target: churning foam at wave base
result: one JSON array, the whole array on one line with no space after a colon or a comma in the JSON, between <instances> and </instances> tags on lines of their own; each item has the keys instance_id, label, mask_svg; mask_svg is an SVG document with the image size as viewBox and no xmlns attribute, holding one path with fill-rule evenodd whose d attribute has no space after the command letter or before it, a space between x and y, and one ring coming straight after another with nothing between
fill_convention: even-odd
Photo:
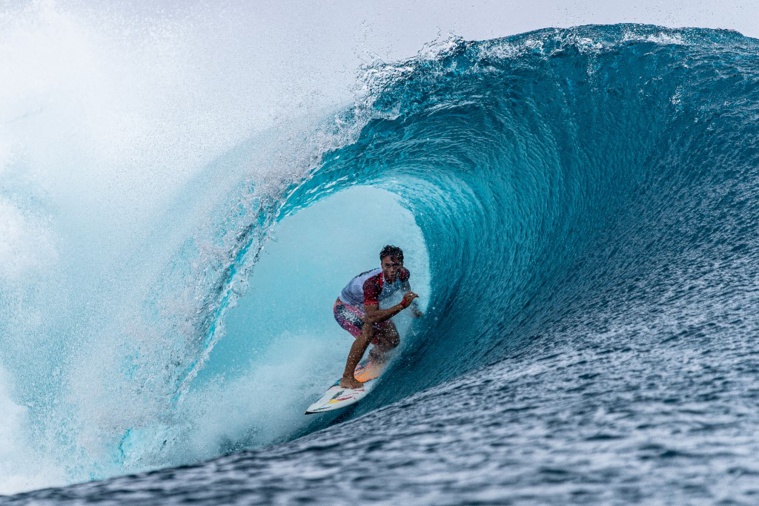
<instances>
[{"instance_id":1,"label":"churning foam at wave base","mask_svg":"<svg viewBox=\"0 0 759 506\"><path fill-rule=\"evenodd\" d=\"M48 486L61 485L65 484L65 475L62 468L56 465L31 443L32 436L29 432L28 408L16 404L12 399L9 377L4 370L0 367L0 495L16 493L21 491Z\"/></svg>"}]
</instances>

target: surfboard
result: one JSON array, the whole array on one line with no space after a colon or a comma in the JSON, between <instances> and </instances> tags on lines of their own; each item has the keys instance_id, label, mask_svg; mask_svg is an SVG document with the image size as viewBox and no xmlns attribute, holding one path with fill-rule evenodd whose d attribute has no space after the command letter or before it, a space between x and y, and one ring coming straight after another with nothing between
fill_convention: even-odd
<instances>
[{"instance_id":1,"label":"surfboard","mask_svg":"<svg viewBox=\"0 0 759 506\"><path fill-rule=\"evenodd\" d=\"M375 385L377 379L382 373L385 367L386 363L377 363L367 358L357 366L354 376L357 380L363 382L362 388L356 389L350 389L342 388L339 384L341 380L338 380L330 387L320 399L308 407L305 414L315 414L344 408L356 403L365 397Z\"/></svg>"}]
</instances>

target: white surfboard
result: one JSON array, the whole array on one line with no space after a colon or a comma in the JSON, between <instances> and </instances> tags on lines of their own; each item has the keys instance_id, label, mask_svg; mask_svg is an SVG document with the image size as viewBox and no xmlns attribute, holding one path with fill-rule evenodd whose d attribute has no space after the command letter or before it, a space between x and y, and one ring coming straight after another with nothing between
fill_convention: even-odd
<instances>
[{"instance_id":1,"label":"white surfboard","mask_svg":"<svg viewBox=\"0 0 759 506\"><path fill-rule=\"evenodd\" d=\"M335 410L344 408L356 403L365 397L371 390L384 369L384 364L375 364L368 360L359 364L354 375L356 379L364 382L361 388L357 389L349 389L341 387L338 380L334 385L330 387L320 399L308 407L305 414L312 414Z\"/></svg>"}]
</instances>

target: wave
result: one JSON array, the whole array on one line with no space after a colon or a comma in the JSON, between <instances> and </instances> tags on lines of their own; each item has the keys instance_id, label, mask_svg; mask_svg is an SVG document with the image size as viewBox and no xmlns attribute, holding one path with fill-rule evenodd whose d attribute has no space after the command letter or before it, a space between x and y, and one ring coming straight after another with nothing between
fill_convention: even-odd
<instances>
[{"instance_id":1,"label":"wave","mask_svg":"<svg viewBox=\"0 0 759 506\"><path fill-rule=\"evenodd\" d=\"M751 197L757 164L756 148L757 76L754 70L756 41L728 31L663 29L649 26L619 25L543 31L485 42L454 41L437 56L383 69L372 106L377 117L365 125L357 142L327 155L315 178L301 192L315 194L322 185L343 180L386 188L400 196L423 232L431 261L431 314L401 370L393 372L393 386L384 390L386 402L510 356L547 328L578 324L588 315L606 311L617 313L661 302L662 292L677 291L677 275L672 270L688 251L699 256L698 268L707 276L709 261L728 261L750 250ZM630 289L658 276L649 293Z\"/></svg>"},{"instance_id":2,"label":"wave","mask_svg":"<svg viewBox=\"0 0 759 506\"><path fill-rule=\"evenodd\" d=\"M410 255L427 310L426 317L408 325L403 354L381 386L352 413L352 417L529 350L545 330L603 323L602 314L633 316L663 303L682 304L693 294L720 283L721 264L752 260L757 212L752 202L759 159L756 122L759 103L757 42L730 31L616 25L544 30L480 43L453 39L430 46L410 61L364 68L365 92L354 107L316 122L260 134L212 163L180 193L153 227L141 232L142 244L111 283L132 279L132 285L119 290L116 311L87 322L82 338L51 347L37 375L25 376L18 371L30 358L22 348L3 360L29 410L27 426L46 436L38 448L53 447L71 481L199 460L244 447L274 444L323 427L335 419L304 420L299 409L339 372L349 345L323 306L358 267L357 256L373 262L376 246L397 237ZM54 356L63 356L64 387L38 388L33 381L48 374ZM16 310L5 304L3 324L17 320ZM311 228L321 231L315 238L304 239ZM82 309L96 304L85 297ZM63 454L76 456L63 465Z\"/></svg>"}]
</instances>

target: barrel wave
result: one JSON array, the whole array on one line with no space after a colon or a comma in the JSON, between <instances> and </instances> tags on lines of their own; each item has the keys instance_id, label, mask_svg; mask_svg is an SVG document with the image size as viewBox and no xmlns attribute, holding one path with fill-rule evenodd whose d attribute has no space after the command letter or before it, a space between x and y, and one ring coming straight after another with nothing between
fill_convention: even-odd
<instances>
[{"instance_id":1,"label":"barrel wave","mask_svg":"<svg viewBox=\"0 0 759 506\"><path fill-rule=\"evenodd\" d=\"M738 262L751 251L752 198L755 188L756 153L757 76L753 73L755 41L735 33L697 30L671 31L648 27L622 25L534 32L527 35L477 43L458 41L434 57L387 69L375 85L374 115L355 143L331 153L304 190L310 193L331 181L381 186L399 194L423 231L431 260L432 294L430 316L407 362L410 377L396 370L394 388L403 395L508 357L549 329L572 328L609 314L617 316L661 304L668 297L688 299L694 283L725 272L708 265Z\"/></svg>"},{"instance_id":2,"label":"barrel wave","mask_svg":"<svg viewBox=\"0 0 759 506\"><path fill-rule=\"evenodd\" d=\"M364 68L364 92L354 106L293 132L282 129L260 135L215 161L185 189L162 221L176 229L168 239L163 225L146 233L147 242L170 242L159 266L144 267L137 252L134 262L148 288L133 295L152 331L135 343L124 312L112 337L91 349L108 346L111 372L83 375L86 359L69 359L72 378L103 382L113 413L93 415L59 406L71 391L47 390L48 404L28 414L42 434L58 423L67 432L45 440L79 456L66 468L71 482L188 463L256 447L220 461L258 480L249 498L299 500L318 490L322 499L378 500L371 486L332 492L337 475L372 485L379 478L349 459L349 451L371 456L399 486L391 493L405 499L435 500L435 490L447 489L451 501L505 501L514 498L560 504L574 501L739 499L751 496L751 463L741 459L757 442L745 439L756 427L755 346L759 218L759 43L734 32L631 25L548 29L496 40L475 42L453 39L431 46L409 61ZM334 321L309 335L271 330L252 332L243 315L255 310L275 323L296 318L295 313L331 315L329 307L308 307L311 298L335 299L329 271L308 279L314 293L272 296L265 286L295 286L294 266L311 255L304 231L347 213L339 196L353 193L383 206L320 237L326 243L343 241L343 235L368 234L386 219L398 224L401 242L415 261L426 315L405 325L403 352L372 394L347 414L305 418L301 411L341 370L349 344ZM256 283L269 267L263 257L278 233L282 273L269 285ZM51 492L54 499L112 493L129 480ZM206 464L189 477L201 488L221 468ZM145 476L172 494L181 474ZM282 384L278 401L267 400L261 382ZM263 177L256 168L278 164L291 169ZM445 434L447 447L435 446L419 434ZM385 427L385 435L363 434L360 423ZM389 451L365 449L358 432ZM98 440L97 452L79 440L84 433ZM437 472L437 486L412 477ZM283 232L300 217L292 243ZM308 216L333 202L333 214ZM282 469L304 465L310 477ZM274 484L282 477L294 482L289 490ZM377 241L392 240L393 224ZM392 444L407 445L403 458ZM198 492L186 482L182 493Z\"/></svg>"}]
</instances>

